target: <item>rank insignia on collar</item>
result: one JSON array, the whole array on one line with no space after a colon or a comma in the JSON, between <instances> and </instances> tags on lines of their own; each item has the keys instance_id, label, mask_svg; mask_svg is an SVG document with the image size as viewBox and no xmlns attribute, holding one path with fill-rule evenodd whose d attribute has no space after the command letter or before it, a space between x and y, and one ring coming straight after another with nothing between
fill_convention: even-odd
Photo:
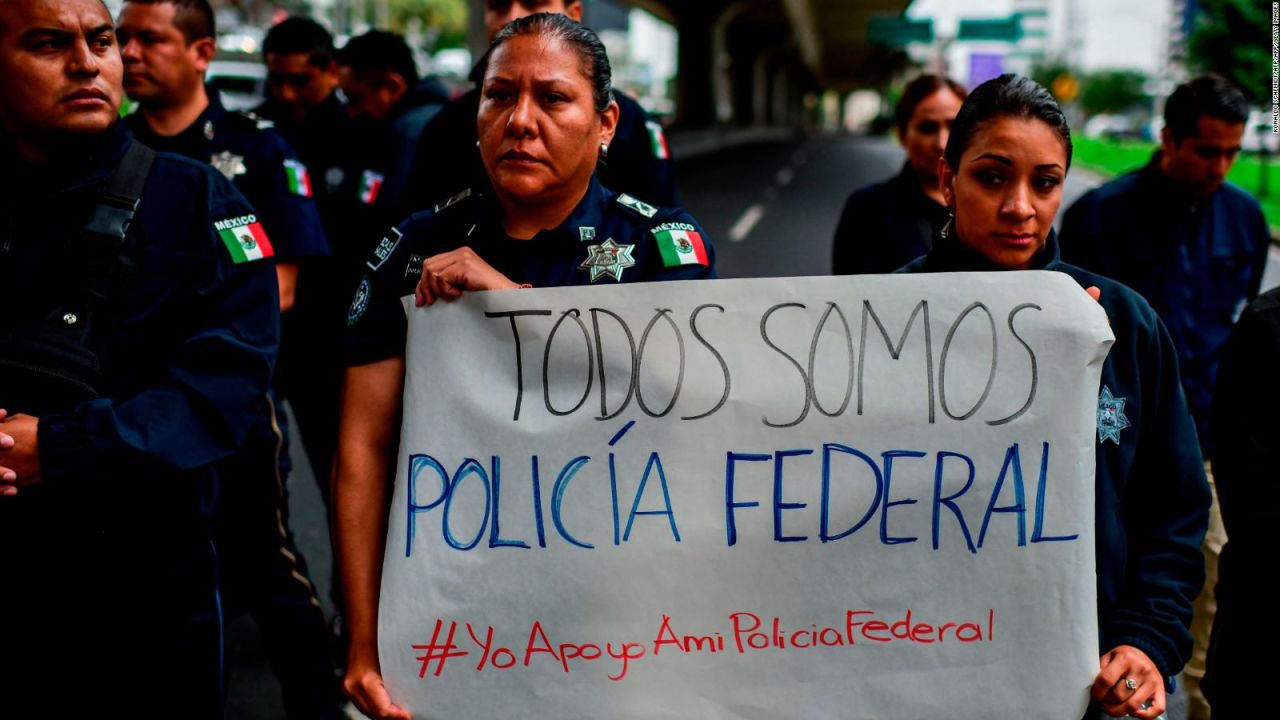
<instances>
[{"instance_id":1,"label":"rank insignia on collar","mask_svg":"<svg viewBox=\"0 0 1280 720\"><path fill-rule=\"evenodd\" d=\"M244 157L233 154L229 151L224 151L213 156L210 160L210 164L221 173L229 180L234 180L235 177L246 174L247 170L244 161Z\"/></svg>"},{"instance_id":2,"label":"rank insignia on collar","mask_svg":"<svg viewBox=\"0 0 1280 720\"><path fill-rule=\"evenodd\" d=\"M473 192L468 188L434 206L433 211L438 213L470 197Z\"/></svg>"},{"instance_id":3,"label":"rank insignia on collar","mask_svg":"<svg viewBox=\"0 0 1280 720\"><path fill-rule=\"evenodd\" d=\"M1099 397L1097 415L1098 434L1100 443L1110 440L1119 446L1120 442L1120 431L1132 425L1125 415L1124 408L1127 399L1114 397L1109 387L1103 386Z\"/></svg>"},{"instance_id":4,"label":"rank insignia on collar","mask_svg":"<svg viewBox=\"0 0 1280 720\"><path fill-rule=\"evenodd\" d=\"M634 245L619 245L611 238L602 243L588 246L588 256L578 269L590 271L590 279L593 284L601 277L607 275L611 277L616 281L621 281L624 270L635 266L635 261L632 255Z\"/></svg>"},{"instance_id":5,"label":"rank insignia on collar","mask_svg":"<svg viewBox=\"0 0 1280 720\"><path fill-rule=\"evenodd\" d=\"M211 120L206 120L203 129L203 133L207 140L213 140L215 137L215 131L214 126Z\"/></svg>"},{"instance_id":6,"label":"rank insignia on collar","mask_svg":"<svg viewBox=\"0 0 1280 720\"><path fill-rule=\"evenodd\" d=\"M582 242L591 242L595 240L596 236L596 228L584 226L579 228L580 240Z\"/></svg>"}]
</instances>

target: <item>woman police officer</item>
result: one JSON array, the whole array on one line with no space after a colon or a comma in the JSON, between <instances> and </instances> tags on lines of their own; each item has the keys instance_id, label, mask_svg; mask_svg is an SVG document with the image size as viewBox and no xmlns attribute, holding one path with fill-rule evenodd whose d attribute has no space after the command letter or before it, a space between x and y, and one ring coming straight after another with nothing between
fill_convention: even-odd
<instances>
[{"instance_id":1,"label":"woman police officer","mask_svg":"<svg viewBox=\"0 0 1280 720\"><path fill-rule=\"evenodd\" d=\"M944 76L925 74L911 81L904 89L895 109L898 140L906 152L907 160L894 178L859 189L849 197L842 212L833 243L833 274L889 273L928 251L933 234L942 227L947 215L938 174L938 163L946 146L953 121L967 93L962 85Z\"/></svg>"},{"instance_id":2,"label":"woman police officer","mask_svg":"<svg viewBox=\"0 0 1280 720\"><path fill-rule=\"evenodd\" d=\"M1092 688L1092 697L1109 715L1154 718L1164 712L1166 682L1180 671L1190 655L1192 603L1204 580L1200 544L1206 528L1209 497L1199 446L1179 380L1175 351L1164 325L1141 296L1121 284L1060 261L1052 225L1071 158L1071 135L1058 105L1044 89L1025 77L1005 74L976 88L958 112L939 172L951 219L935 238L932 250L903 269L909 272L970 271L1041 269L1066 273L1095 295L1108 314L1116 340L1102 369L1096 456L1096 547L1101 669Z\"/></svg>"},{"instance_id":3,"label":"woman police officer","mask_svg":"<svg viewBox=\"0 0 1280 720\"><path fill-rule=\"evenodd\" d=\"M335 534L347 610L350 644L344 688L361 711L373 718L409 718L408 713L394 705L382 683L377 653L377 606L386 527L388 460L394 454L405 368L406 319L399 298L416 292L419 307L469 291L715 277L713 249L692 217L680 210L659 210L627 195L611 193L594 178L597 162L603 160L617 123L618 107L611 97L609 60L597 35L565 16L542 13L516 20L495 36L486 59L477 124L481 157L493 187L492 197L465 192L427 211L415 214L390 233L375 250L349 310L342 426L335 468Z\"/></svg>"}]
</instances>

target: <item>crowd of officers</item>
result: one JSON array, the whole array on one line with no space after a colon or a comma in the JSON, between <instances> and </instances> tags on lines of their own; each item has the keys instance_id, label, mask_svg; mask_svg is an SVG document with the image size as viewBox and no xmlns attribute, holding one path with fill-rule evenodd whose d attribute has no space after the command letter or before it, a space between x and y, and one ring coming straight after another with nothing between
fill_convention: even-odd
<instances>
[{"instance_id":1,"label":"crowd of officers","mask_svg":"<svg viewBox=\"0 0 1280 720\"><path fill-rule=\"evenodd\" d=\"M224 697L223 619L248 611L257 621L290 718L339 718L343 699L335 669L348 662L342 621L328 622L287 524L288 429L280 403L289 400L302 444L325 500L343 430L343 372L403 353L403 339L377 325L383 286L418 292L420 302L459 292L449 268L428 258L475 263L439 236L516 236L501 204L483 189L499 180L475 118L494 111L480 95L488 63L477 65L474 88L453 100L437 79L419 76L409 46L396 34L371 30L336 50L331 35L314 20L294 16L272 27L263 44L268 100L252 112L228 111L203 77L216 52L214 16L206 0L127 0L114 20L98 0L0 1L0 278L21 302L0 315L0 533L6 548L0 607L0 716L97 709L124 692L145 698L143 716L217 717ZM1195 421L1182 437L1155 438L1214 461L1226 530L1215 508L1203 546L1209 577L1195 606L1195 657L1182 676L1192 690L1194 718L1209 716L1199 688L1207 650L1213 672L1205 687L1221 717L1244 711L1259 673L1238 657L1253 638L1241 623L1266 614L1242 579L1265 561L1276 490L1266 490L1275 425L1246 422L1246 404L1280 402L1278 297L1272 292L1255 302L1270 240L1258 203L1223 179L1237 155L1248 108L1239 92L1214 75L1181 85L1167 101L1161 147L1148 165L1086 194L1068 212L1046 268L1061 260L1126 285L1142 297L1122 307L1102 289L1108 313L1156 312L1173 343L1168 362ZM563 242L564 259L505 258L488 284L469 282L467 290L547 284L629 280L713 276L714 251L693 219L680 212L673 161L660 127L628 96L611 89L602 46L558 23L522 24L499 35L498 45L526 32L564 38L593 64L595 146ZM925 75L908 85L897 108L897 133L908 158L898 176L850 196L834 242L836 274L892 272L923 255L914 270L959 269L945 244L967 230L957 222L943 155L967 90L946 78ZM489 0L485 19L491 40L513 21L539 10L581 19L581 1ZM1173 630L1170 647L1144 647L1170 688L1191 651ZM1121 444L1123 426L1103 426L1102 415L1124 418L1124 389L1117 384L1099 402L1099 448ZM658 221L681 226L695 246L650 247ZM594 241L597 226L634 240L635 256ZM1215 647L1208 644L1216 582L1220 604ZM1117 569L1158 584L1165 569ZM137 104L134 113L117 121L122 91ZM419 271L379 276L387 260ZM1193 517L1182 531L1198 545L1203 529ZM1228 534L1235 540L1217 577L1217 556ZM335 350L354 332L358 357Z\"/></svg>"}]
</instances>

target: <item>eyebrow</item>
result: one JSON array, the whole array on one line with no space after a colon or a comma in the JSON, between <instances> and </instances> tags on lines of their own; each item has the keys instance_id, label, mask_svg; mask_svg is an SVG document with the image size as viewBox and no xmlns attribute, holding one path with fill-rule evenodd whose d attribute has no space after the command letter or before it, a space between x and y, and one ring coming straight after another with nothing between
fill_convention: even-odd
<instances>
[{"instance_id":1,"label":"eyebrow","mask_svg":"<svg viewBox=\"0 0 1280 720\"><path fill-rule=\"evenodd\" d=\"M1011 166L1015 163L1009 158L993 153L985 153L974 159L976 160L989 159L1000 163L1007 166ZM1051 169L1055 168L1064 169L1060 163L1046 163L1037 165L1036 164L1035 169L1040 170Z\"/></svg>"},{"instance_id":2,"label":"eyebrow","mask_svg":"<svg viewBox=\"0 0 1280 720\"><path fill-rule=\"evenodd\" d=\"M75 31L52 27L38 27L27 30L19 37L23 41L28 41L45 38L64 38L78 35ZM109 23L105 23L86 32L84 37L95 37L107 34L114 34L115 30L114 26Z\"/></svg>"}]
</instances>

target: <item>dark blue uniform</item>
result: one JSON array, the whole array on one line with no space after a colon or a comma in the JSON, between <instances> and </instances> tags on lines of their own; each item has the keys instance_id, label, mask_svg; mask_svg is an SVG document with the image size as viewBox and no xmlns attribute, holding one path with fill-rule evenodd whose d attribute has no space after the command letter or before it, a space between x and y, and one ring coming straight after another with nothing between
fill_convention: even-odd
<instances>
[{"instance_id":1,"label":"dark blue uniform","mask_svg":"<svg viewBox=\"0 0 1280 720\"><path fill-rule=\"evenodd\" d=\"M261 630L291 718L314 718L336 713L339 702L331 657L328 627L302 555L287 524L287 492L284 480L289 471L287 425L274 395L263 398L262 410L243 449L219 468L224 477L222 501L216 524L223 583L224 614L230 618L250 610ZM252 204L272 242L276 261L294 263L330 254L306 167L269 121L244 113L226 111L215 90L208 90L210 104L188 129L169 138L155 134L140 111L125 119L138 140L157 150L177 153L214 166L236 186Z\"/></svg>"},{"instance_id":2,"label":"dark blue uniform","mask_svg":"<svg viewBox=\"0 0 1280 720\"><path fill-rule=\"evenodd\" d=\"M1119 645L1133 645L1148 655L1165 678L1177 676L1190 656L1192 604L1205 579L1200 545L1207 527L1210 496L1195 430L1180 383L1177 356L1170 335L1157 315L1141 296L1119 283L1060 261L1056 237L1051 233L1044 248L1033 257L1033 269L1057 271L1071 276L1083 287L1097 286L1116 340L1103 364L1098 412L1098 437L1096 453L1096 563L1100 649L1105 652ZM933 251L903 268L909 272L957 272L999 270L982 257L962 246L953 238L935 237Z\"/></svg>"},{"instance_id":3,"label":"dark blue uniform","mask_svg":"<svg viewBox=\"0 0 1280 720\"><path fill-rule=\"evenodd\" d=\"M906 163L901 171L892 179L865 187L850 195L843 209L833 242L833 275L890 273L930 250L933 234L941 230L948 217L947 211L923 191L910 165Z\"/></svg>"},{"instance_id":4,"label":"dark blue uniform","mask_svg":"<svg viewBox=\"0 0 1280 720\"><path fill-rule=\"evenodd\" d=\"M1207 199L1197 201L1161 174L1159 152L1148 165L1084 194L1065 214L1062 227L1062 254L1065 261L1114 279L1137 291L1152 305L1170 331L1179 356L1184 388L1196 422L1203 451L1208 451L1209 414L1219 355L1242 308L1258 294L1270 241L1269 230L1258 202L1238 187L1225 183Z\"/></svg>"},{"instance_id":5,"label":"dark blue uniform","mask_svg":"<svg viewBox=\"0 0 1280 720\"><path fill-rule=\"evenodd\" d=\"M413 293L425 258L466 246L513 282L540 287L606 285L615 283L714 278L714 248L695 220L682 210L656 208L625 194L612 193L594 177L586 194L569 217L558 228L542 231L529 241L509 238L501 225L501 209L491 196L465 191L430 210L414 214L386 236L365 265L365 273L348 310L344 360L349 367L367 364L405 353L407 322L399 299Z\"/></svg>"},{"instance_id":6,"label":"dark blue uniform","mask_svg":"<svg viewBox=\"0 0 1280 720\"><path fill-rule=\"evenodd\" d=\"M269 383L279 334L278 291L269 248L252 208L227 180L207 165L160 153L152 166L131 226L133 270L95 320L88 345L103 363L98 398L58 408L35 408L44 484L0 505L6 583L0 597L5 672L0 675L0 705L35 701L44 713L53 703L62 714L92 714L121 693L139 691L145 699L143 714L217 715L221 701L221 626L215 554L208 521L218 492L213 464L234 454L251 427ZM76 247L103 183L134 140L121 122L105 135L81 140L73 162L28 165L0 138L0 156L7 171L0 176L0 196L8 221L0 255L0 280L14 301L0 317L0 333L7 338L36 325L84 282Z\"/></svg>"},{"instance_id":7,"label":"dark blue uniform","mask_svg":"<svg viewBox=\"0 0 1280 720\"><path fill-rule=\"evenodd\" d=\"M430 207L466 188L486 188L489 182L476 145L478 136L476 123L480 102L480 91L474 88L440 110L425 128L401 203L401 216ZM679 198L674 163L663 130L636 101L616 90L613 95L620 109L618 124L607 157L599 171L599 178L606 187L631 195L658 207L679 207Z\"/></svg>"}]
</instances>

